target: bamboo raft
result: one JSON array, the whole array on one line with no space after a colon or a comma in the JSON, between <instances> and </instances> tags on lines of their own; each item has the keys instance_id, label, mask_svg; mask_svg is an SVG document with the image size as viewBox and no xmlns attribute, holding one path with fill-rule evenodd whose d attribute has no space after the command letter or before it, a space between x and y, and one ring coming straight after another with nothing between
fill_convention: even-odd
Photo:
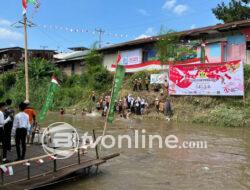
<instances>
[{"instance_id":1,"label":"bamboo raft","mask_svg":"<svg viewBox=\"0 0 250 190\"><path fill-rule=\"evenodd\" d=\"M21 161L5 164L4 166L8 167L9 166L13 167L14 175L6 175L1 169L1 181L0 190L28 190L39 189L62 183L77 177L87 175L90 173L92 168L94 168L97 174L99 166L106 162L106 161L118 156L119 156L119 153L110 155L100 158L96 148L96 156L94 157L87 156L81 149L78 149L73 156L68 159L61 160L57 159L51 159L51 155L44 155L41 145L32 145L27 148L28 159ZM15 160L15 149L8 156L11 160ZM39 165L37 161L41 159L45 162ZM42 155L44 156L38 156Z\"/></svg>"}]
</instances>

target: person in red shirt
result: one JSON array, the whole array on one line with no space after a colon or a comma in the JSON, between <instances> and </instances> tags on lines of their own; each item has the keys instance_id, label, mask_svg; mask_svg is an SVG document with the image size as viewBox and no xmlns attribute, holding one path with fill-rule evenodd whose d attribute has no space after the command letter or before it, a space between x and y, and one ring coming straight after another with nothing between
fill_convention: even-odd
<instances>
[{"instance_id":1,"label":"person in red shirt","mask_svg":"<svg viewBox=\"0 0 250 190\"><path fill-rule=\"evenodd\" d=\"M26 104L26 109L25 107L24 113L25 113L29 116L30 128L28 131L27 139L27 143L29 144L31 140L31 143L33 143L33 132L36 132L34 131L35 129L36 124L37 126L36 119L36 114L35 110L31 107L30 108L30 103L27 101L23 102Z\"/></svg>"}]
</instances>

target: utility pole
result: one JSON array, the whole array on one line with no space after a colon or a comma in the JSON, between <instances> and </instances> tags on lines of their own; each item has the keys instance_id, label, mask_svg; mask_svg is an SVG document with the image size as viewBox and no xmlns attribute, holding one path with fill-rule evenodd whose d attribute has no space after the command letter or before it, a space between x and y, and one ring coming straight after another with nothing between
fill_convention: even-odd
<instances>
[{"instance_id":1,"label":"utility pole","mask_svg":"<svg viewBox=\"0 0 250 190\"><path fill-rule=\"evenodd\" d=\"M25 90L26 94L26 101L30 102L29 101L29 80L28 65L28 43L27 38L28 40L27 33L27 18L26 14L23 15L24 23L24 42L25 46L24 44L25 48L25 86L26 92Z\"/></svg>"},{"instance_id":2,"label":"utility pole","mask_svg":"<svg viewBox=\"0 0 250 190\"><path fill-rule=\"evenodd\" d=\"M102 37L105 32L105 31L100 28L98 28L94 30L99 34L99 40L98 45L99 43L99 48L103 47L102 46Z\"/></svg>"},{"instance_id":3,"label":"utility pole","mask_svg":"<svg viewBox=\"0 0 250 190\"><path fill-rule=\"evenodd\" d=\"M28 20L26 14L23 15L23 20L17 22L11 25L12 27L19 28L24 28L24 49L25 63L24 61L25 67L25 89L26 101L29 101L29 81L28 64L28 42L27 27L35 27L36 25Z\"/></svg>"}]
</instances>

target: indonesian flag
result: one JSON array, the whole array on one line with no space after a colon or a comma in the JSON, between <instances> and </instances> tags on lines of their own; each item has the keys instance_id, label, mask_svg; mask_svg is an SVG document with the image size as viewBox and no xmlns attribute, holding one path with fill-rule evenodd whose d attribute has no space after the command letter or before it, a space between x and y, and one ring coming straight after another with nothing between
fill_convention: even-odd
<instances>
[{"instance_id":1,"label":"indonesian flag","mask_svg":"<svg viewBox=\"0 0 250 190\"><path fill-rule=\"evenodd\" d=\"M44 163L44 160L42 159L40 159L35 162L40 165Z\"/></svg>"},{"instance_id":2,"label":"indonesian flag","mask_svg":"<svg viewBox=\"0 0 250 190\"><path fill-rule=\"evenodd\" d=\"M49 160L57 160L57 157L52 155L49 157Z\"/></svg>"},{"instance_id":3,"label":"indonesian flag","mask_svg":"<svg viewBox=\"0 0 250 190\"><path fill-rule=\"evenodd\" d=\"M37 6L38 4L36 0L22 0L23 14L24 16L26 14L27 10L27 4L30 3Z\"/></svg>"},{"instance_id":4,"label":"indonesian flag","mask_svg":"<svg viewBox=\"0 0 250 190\"><path fill-rule=\"evenodd\" d=\"M24 166L28 166L32 165L28 162L24 163Z\"/></svg>"},{"instance_id":5,"label":"indonesian flag","mask_svg":"<svg viewBox=\"0 0 250 190\"><path fill-rule=\"evenodd\" d=\"M119 64L121 60L121 55L119 51L118 54L116 62L117 66Z\"/></svg>"},{"instance_id":6,"label":"indonesian flag","mask_svg":"<svg viewBox=\"0 0 250 190\"><path fill-rule=\"evenodd\" d=\"M13 167L11 166L6 167L5 165L1 165L0 168L4 173L11 176L14 175Z\"/></svg>"},{"instance_id":7,"label":"indonesian flag","mask_svg":"<svg viewBox=\"0 0 250 190\"><path fill-rule=\"evenodd\" d=\"M60 86L60 84L57 78L53 75L51 81L53 83L59 86Z\"/></svg>"}]
</instances>

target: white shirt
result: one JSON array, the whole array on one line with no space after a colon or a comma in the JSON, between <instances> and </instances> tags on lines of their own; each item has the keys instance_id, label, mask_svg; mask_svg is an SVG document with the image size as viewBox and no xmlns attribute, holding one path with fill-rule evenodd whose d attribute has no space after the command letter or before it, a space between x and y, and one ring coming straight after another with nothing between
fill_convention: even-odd
<instances>
[{"instance_id":1,"label":"white shirt","mask_svg":"<svg viewBox=\"0 0 250 190\"><path fill-rule=\"evenodd\" d=\"M16 130L18 128L23 128L28 129L30 124L29 123L29 117L26 113L22 112L21 112L17 114L16 114L14 119L13 126L13 130L14 134Z\"/></svg>"},{"instance_id":2,"label":"white shirt","mask_svg":"<svg viewBox=\"0 0 250 190\"><path fill-rule=\"evenodd\" d=\"M6 119L4 119L4 115L2 111L0 111L0 128L3 128L4 126L10 119L9 117Z\"/></svg>"}]
</instances>

